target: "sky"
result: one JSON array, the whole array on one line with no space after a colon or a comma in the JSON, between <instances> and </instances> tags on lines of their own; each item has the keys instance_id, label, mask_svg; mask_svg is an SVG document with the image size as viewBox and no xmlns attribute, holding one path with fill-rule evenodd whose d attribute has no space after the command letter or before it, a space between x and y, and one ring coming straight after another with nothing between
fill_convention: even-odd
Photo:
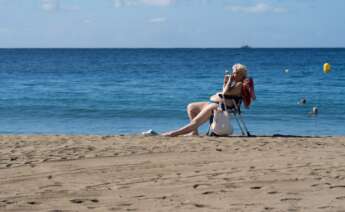
<instances>
[{"instance_id":1,"label":"sky","mask_svg":"<svg viewBox=\"0 0 345 212\"><path fill-rule=\"evenodd\" d=\"M0 0L0 48L49 48L53 47L62 48L66 47L79 48L176 48L187 47L206 48L210 47L217 48L239 47L245 45L256 47L345 47L345 0Z\"/></svg>"}]
</instances>

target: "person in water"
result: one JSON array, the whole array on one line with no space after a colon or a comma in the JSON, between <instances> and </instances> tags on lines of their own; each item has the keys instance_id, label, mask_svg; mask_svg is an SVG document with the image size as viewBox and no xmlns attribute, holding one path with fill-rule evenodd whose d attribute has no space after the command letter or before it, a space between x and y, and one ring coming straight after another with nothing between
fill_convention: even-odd
<instances>
[{"instance_id":1,"label":"person in water","mask_svg":"<svg viewBox=\"0 0 345 212\"><path fill-rule=\"evenodd\" d=\"M223 91L219 92L214 95L210 97L211 102L197 102L191 103L187 106L187 110L188 116L190 120L190 123L176 130L175 130L161 134L164 136L168 136L172 137L191 133L191 135L198 135L198 127L209 120L214 110L217 109L219 103L223 103L223 99L218 94L233 96L237 96L241 97L242 91L243 80L247 77L247 69L245 65L239 64L235 64L232 68L232 75L225 75L223 85ZM228 105L232 104L232 102L224 102Z\"/></svg>"}]
</instances>

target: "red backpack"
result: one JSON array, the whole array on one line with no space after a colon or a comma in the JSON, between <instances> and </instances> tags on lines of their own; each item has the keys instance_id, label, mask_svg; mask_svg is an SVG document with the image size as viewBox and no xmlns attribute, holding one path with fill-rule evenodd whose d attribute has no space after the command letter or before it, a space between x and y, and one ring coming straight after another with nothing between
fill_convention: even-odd
<instances>
[{"instance_id":1,"label":"red backpack","mask_svg":"<svg viewBox=\"0 0 345 212\"><path fill-rule=\"evenodd\" d=\"M242 93L242 97L244 105L247 109L252 104L250 103L256 99L256 97L254 87L254 82L252 78L247 78L243 80Z\"/></svg>"}]
</instances>

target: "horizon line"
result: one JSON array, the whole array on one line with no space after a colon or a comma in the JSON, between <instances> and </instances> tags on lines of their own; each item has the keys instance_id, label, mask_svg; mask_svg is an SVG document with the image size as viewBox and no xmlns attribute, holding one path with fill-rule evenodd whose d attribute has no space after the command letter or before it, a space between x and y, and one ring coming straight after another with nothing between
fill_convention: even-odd
<instances>
[{"instance_id":1,"label":"horizon line","mask_svg":"<svg viewBox=\"0 0 345 212\"><path fill-rule=\"evenodd\" d=\"M0 49L241 49L245 50L256 49L332 49L344 49L345 47L345 46L329 47L307 47L309 46L303 47L263 47L257 46L259 47L255 47L249 46L251 47L0 47Z\"/></svg>"}]
</instances>

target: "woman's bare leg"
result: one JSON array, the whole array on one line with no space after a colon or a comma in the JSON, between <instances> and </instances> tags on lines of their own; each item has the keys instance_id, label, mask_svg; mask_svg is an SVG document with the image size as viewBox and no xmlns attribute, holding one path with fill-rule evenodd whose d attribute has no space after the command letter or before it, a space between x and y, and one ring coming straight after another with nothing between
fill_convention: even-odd
<instances>
[{"instance_id":1,"label":"woman's bare leg","mask_svg":"<svg viewBox=\"0 0 345 212\"><path fill-rule=\"evenodd\" d=\"M190 122L191 121L205 108L207 107L209 103L207 102L193 102L195 103L190 103L187 107L187 111ZM198 135L198 130L197 128L191 132L191 135Z\"/></svg>"},{"instance_id":2,"label":"woman's bare leg","mask_svg":"<svg viewBox=\"0 0 345 212\"><path fill-rule=\"evenodd\" d=\"M165 136L170 136L172 137L190 133L191 132L195 131L198 127L207 121L212 114L212 111L217 108L218 105L214 103L211 103L204 107L197 115L194 119L192 119L190 123L181 128L177 130L161 134Z\"/></svg>"}]
</instances>

